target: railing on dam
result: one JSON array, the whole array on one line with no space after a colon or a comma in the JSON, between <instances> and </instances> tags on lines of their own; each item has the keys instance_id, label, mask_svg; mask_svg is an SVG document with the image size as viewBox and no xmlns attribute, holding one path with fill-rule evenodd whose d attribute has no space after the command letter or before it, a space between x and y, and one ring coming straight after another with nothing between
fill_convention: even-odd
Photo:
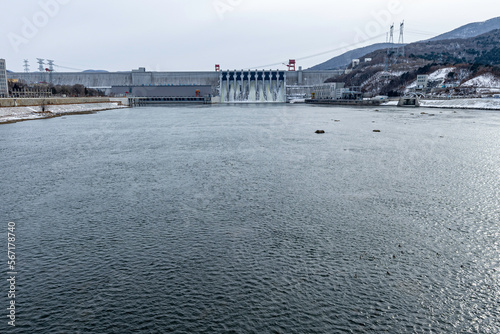
<instances>
[{"instance_id":1,"label":"railing on dam","mask_svg":"<svg viewBox=\"0 0 500 334\"><path fill-rule=\"evenodd\" d=\"M150 105L173 104L183 104L187 103L191 104L195 103L200 104L206 104L211 103L211 99L208 95L204 97L129 97L129 105L132 107L137 106Z\"/></svg>"}]
</instances>

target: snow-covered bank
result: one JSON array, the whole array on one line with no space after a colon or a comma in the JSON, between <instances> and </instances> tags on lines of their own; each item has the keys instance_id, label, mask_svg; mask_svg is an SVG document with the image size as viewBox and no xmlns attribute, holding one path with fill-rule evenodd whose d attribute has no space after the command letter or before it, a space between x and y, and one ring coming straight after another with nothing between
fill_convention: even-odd
<instances>
[{"instance_id":1,"label":"snow-covered bank","mask_svg":"<svg viewBox=\"0 0 500 334\"><path fill-rule=\"evenodd\" d=\"M78 104L56 105L46 105L43 111L41 106L21 107L0 107L0 123L10 123L28 120L48 118L72 114L80 114L91 113L99 111L112 109L127 108L127 106L124 106L116 102L110 102L106 103L96 103Z\"/></svg>"},{"instance_id":2,"label":"snow-covered bank","mask_svg":"<svg viewBox=\"0 0 500 334\"><path fill-rule=\"evenodd\" d=\"M500 110L500 99L481 99L461 99L439 100L430 100L424 99L420 100L420 106L430 108L443 108L466 109L471 109L494 110ZM384 106L396 106L398 103L398 101L390 101L382 104Z\"/></svg>"},{"instance_id":3,"label":"snow-covered bank","mask_svg":"<svg viewBox=\"0 0 500 334\"><path fill-rule=\"evenodd\" d=\"M421 107L436 108L445 108L468 109L472 109L495 110L500 110L500 99L464 99L442 100L426 100L424 99L420 101Z\"/></svg>"}]
</instances>

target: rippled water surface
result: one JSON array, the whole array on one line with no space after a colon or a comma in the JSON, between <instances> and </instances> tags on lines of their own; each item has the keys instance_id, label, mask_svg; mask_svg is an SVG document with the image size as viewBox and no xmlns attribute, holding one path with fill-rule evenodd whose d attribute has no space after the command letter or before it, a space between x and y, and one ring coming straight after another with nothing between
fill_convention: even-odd
<instances>
[{"instance_id":1,"label":"rippled water surface","mask_svg":"<svg viewBox=\"0 0 500 334\"><path fill-rule=\"evenodd\" d=\"M163 107L120 110L0 126L0 225L5 239L9 220L16 223L17 270L16 333L500 333L500 112L386 108L376 109L317 107L300 105L260 106L236 106ZM4 283L0 309L6 310L8 284ZM0 332L8 332L6 313L2 310ZM6 283L7 268L2 264L0 279ZM0 258L6 263L6 239ZM319 129L327 131L321 135L313 133Z\"/></svg>"}]
</instances>

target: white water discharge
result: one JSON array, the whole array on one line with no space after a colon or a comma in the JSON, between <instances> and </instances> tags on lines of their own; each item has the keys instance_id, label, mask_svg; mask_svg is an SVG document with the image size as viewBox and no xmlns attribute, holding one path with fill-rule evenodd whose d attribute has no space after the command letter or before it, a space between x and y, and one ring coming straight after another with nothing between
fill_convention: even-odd
<instances>
[{"instance_id":1,"label":"white water discharge","mask_svg":"<svg viewBox=\"0 0 500 334\"><path fill-rule=\"evenodd\" d=\"M245 71L227 71L221 72L220 79L220 94L222 103L235 103L239 102L254 103L258 102L267 103L282 103L286 102L286 76L284 71L274 71L270 70L254 71Z\"/></svg>"}]
</instances>

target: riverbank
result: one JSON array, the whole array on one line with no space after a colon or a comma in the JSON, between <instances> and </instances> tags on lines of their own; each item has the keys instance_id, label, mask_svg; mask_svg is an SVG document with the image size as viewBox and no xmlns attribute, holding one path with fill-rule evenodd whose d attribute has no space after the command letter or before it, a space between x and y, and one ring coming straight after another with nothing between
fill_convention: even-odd
<instances>
[{"instance_id":1,"label":"riverbank","mask_svg":"<svg viewBox=\"0 0 500 334\"><path fill-rule=\"evenodd\" d=\"M107 102L79 103L70 104L48 105L39 105L10 107L0 107L0 124L12 123L29 120L50 118L68 115L79 114L87 114L105 110L113 109L128 108L128 106L121 103L121 101L109 101L109 98ZM18 101L23 99L17 99Z\"/></svg>"},{"instance_id":2,"label":"riverbank","mask_svg":"<svg viewBox=\"0 0 500 334\"><path fill-rule=\"evenodd\" d=\"M447 99L443 100L423 99L420 100L420 107L433 108L458 109L467 109L490 110L500 110L500 99L493 98L489 99L484 99L479 98L475 99ZM383 103L382 106L394 106L398 104L398 101L388 101L390 102Z\"/></svg>"}]
</instances>

